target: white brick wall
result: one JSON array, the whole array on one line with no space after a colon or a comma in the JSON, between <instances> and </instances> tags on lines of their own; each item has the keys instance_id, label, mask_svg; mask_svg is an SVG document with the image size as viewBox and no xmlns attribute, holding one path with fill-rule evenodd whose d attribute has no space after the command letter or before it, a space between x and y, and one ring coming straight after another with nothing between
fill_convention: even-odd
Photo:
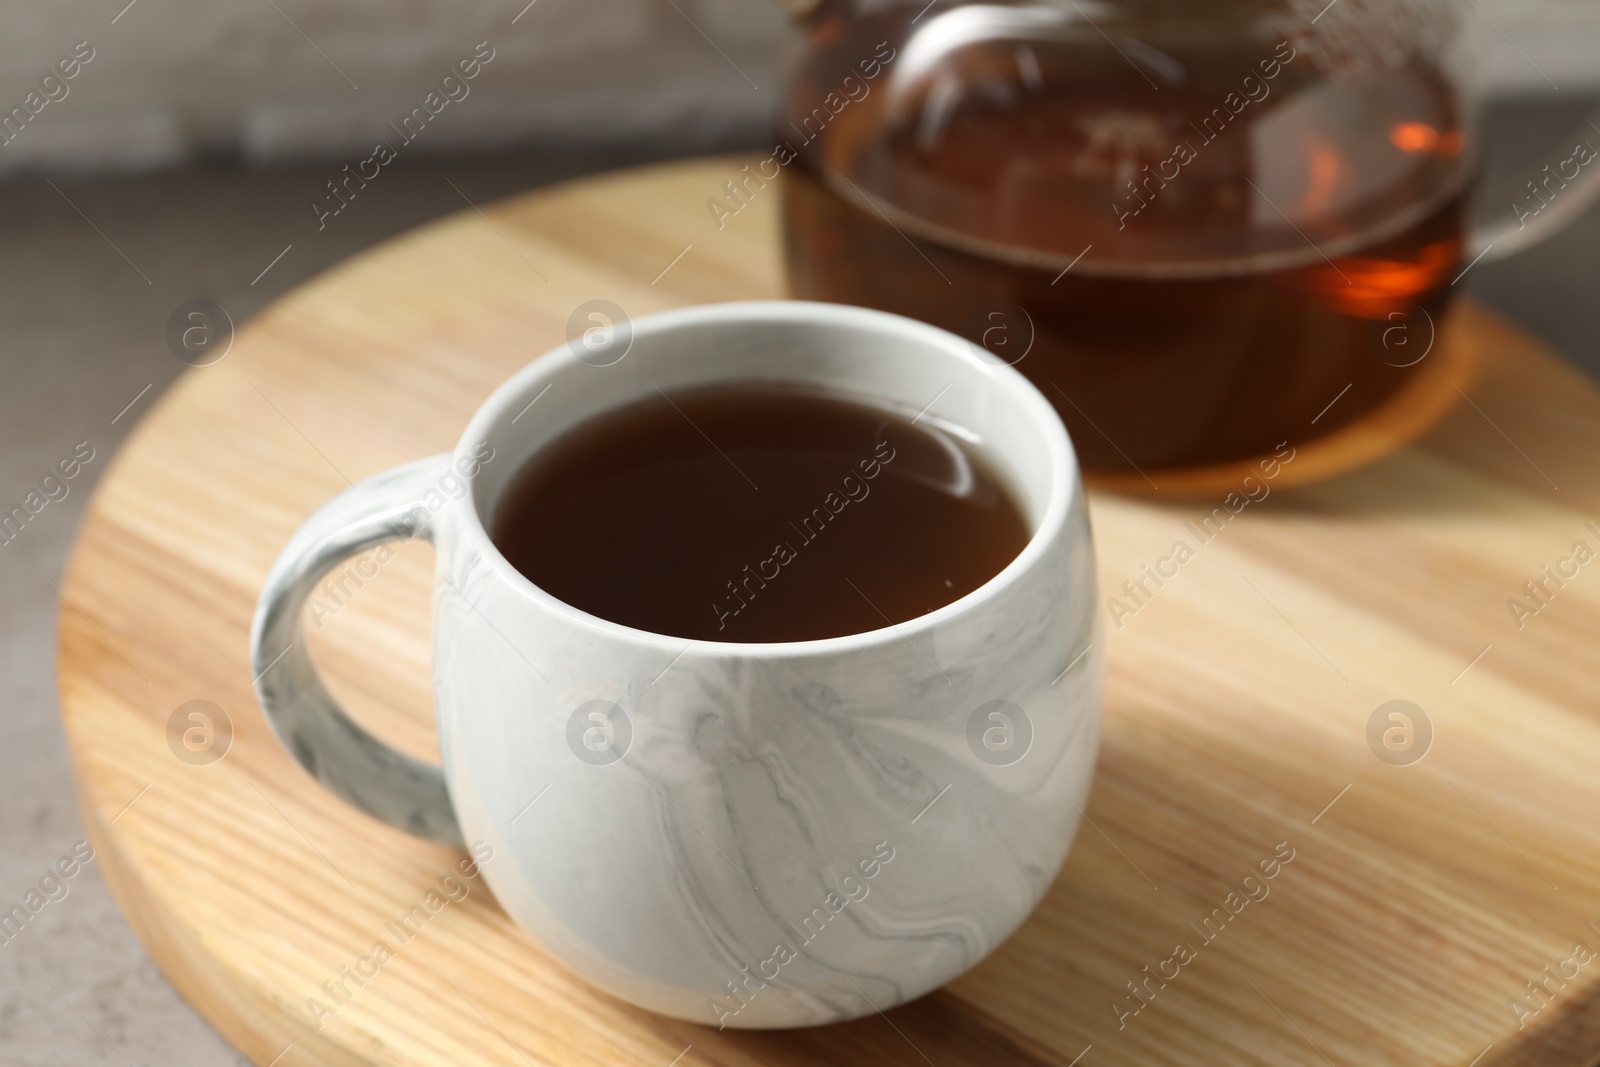
<instances>
[{"instance_id":1,"label":"white brick wall","mask_svg":"<svg viewBox=\"0 0 1600 1067\"><path fill-rule=\"evenodd\" d=\"M492 43L497 55L464 100L442 113L416 147L507 144L536 137L607 141L682 131L752 128L772 112L781 95L779 60L785 25L777 0L538 0L512 25L527 0L141 0L63 0L47 4L31 0L0 5L0 110L9 111L76 41L89 40L96 57L69 86L69 96L46 106L13 142L0 147L0 171L31 165L57 167L158 166L200 151L237 149L256 161L361 150L422 98L448 66L483 39ZM1600 86L1600 4L1592 0L1476 0L1478 8L1565 92ZM1481 17L1469 11L1485 47L1485 79L1499 89L1548 89L1542 76Z\"/></svg>"}]
</instances>

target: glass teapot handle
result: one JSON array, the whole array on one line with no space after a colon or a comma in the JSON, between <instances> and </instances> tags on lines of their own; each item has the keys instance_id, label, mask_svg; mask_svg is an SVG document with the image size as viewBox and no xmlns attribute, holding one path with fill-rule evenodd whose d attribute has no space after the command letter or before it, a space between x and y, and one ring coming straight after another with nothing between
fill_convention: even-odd
<instances>
[{"instance_id":1,"label":"glass teapot handle","mask_svg":"<svg viewBox=\"0 0 1600 1067\"><path fill-rule=\"evenodd\" d=\"M1539 170L1510 205L1509 216L1493 223L1480 216L1473 227L1468 254L1473 263L1480 259L1491 262L1510 257L1549 238L1580 216L1600 197L1600 138L1600 106L1596 106L1564 142L1572 146L1563 159Z\"/></svg>"}]
</instances>

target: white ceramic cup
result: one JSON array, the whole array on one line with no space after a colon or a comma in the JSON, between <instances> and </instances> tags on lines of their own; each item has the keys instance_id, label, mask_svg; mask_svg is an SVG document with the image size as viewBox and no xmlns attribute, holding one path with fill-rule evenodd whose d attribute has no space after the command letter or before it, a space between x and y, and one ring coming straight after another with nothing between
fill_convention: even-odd
<instances>
[{"instance_id":1,"label":"white ceramic cup","mask_svg":"<svg viewBox=\"0 0 1600 1067\"><path fill-rule=\"evenodd\" d=\"M1023 377L952 334L905 318L864 309L800 301L710 305L651 316L548 352L497 389L472 420L455 451L390 470L344 491L307 520L274 566L261 597L252 639L259 697L284 745L330 790L382 821L442 842L487 841L495 854L481 869L500 904L555 957L601 990L656 1012L717 1026L780 1027L834 1022L889 1008L944 984L989 954L1029 915L1056 875L1077 829L1097 753L1103 669L1092 545L1075 454L1051 405ZM801 382L896 409L970 442L1010 486L1033 532L1022 554L977 590L923 617L874 631L806 642L747 644L689 640L632 629L577 610L530 583L494 547L486 530L508 480L534 452L597 413L661 392L735 381ZM443 769L398 753L342 713L315 674L301 631L302 606L330 570L363 549L413 535L435 542L434 677Z\"/></svg>"}]
</instances>

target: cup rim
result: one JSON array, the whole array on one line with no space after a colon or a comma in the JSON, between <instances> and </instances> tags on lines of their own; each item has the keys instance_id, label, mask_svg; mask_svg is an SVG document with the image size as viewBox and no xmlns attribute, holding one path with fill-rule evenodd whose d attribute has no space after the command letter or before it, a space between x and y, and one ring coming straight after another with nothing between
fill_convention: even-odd
<instances>
[{"instance_id":1,"label":"cup rim","mask_svg":"<svg viewBox=\"0 0 1600 1067\"><path fill-rule=\"evenodd\" d=\"M496 574L513 588L568 619L609 638L629 640L680 655L693 651L717 656L774 659L853 652L915 638L974 611L1019 586L1059 536L1074 509L1086 506L1078 460L1065 426L1045 396L1015 368L980 358L970 342L944 329L900 315L859 306L795 300L762 300L712 303L662 311L631 320L634 345L643 337L704 323L755 322L819 324L893 331L912 342L941 349L974 365L1030 412L1046 442L1049 466L1049 498L1025 547L1002 569L969 593L917 618L861 632L800 641L744 642L690 638L640 629L591 614L547 592L515 568L493 542L478 512L480 486L476 479L452 506L463 511L457 531ZM497 387L472 416L453 453L456 458L467 456L509 412L511 405L534 387L573 371L565 363L582 365L565 343L543 353ZM1016 467L1008 456L992 456L1010 478Z\"/></svg>"}]
</instances>

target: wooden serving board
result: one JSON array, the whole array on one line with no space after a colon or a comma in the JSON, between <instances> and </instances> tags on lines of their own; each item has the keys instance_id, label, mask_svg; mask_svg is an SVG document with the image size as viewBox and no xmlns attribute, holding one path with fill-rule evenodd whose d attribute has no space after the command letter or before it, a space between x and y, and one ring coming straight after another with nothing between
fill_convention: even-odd
<instances>
[{"instance_id":1,"label":"wooden serving board","mask_svg":"<svg viewBox=\"0 0 1600 1067\"><path fill-rule=\"evenodd\" d=\"M1476 308L1459 307L1440 341L1443 355L1475 357L1477 378L1453 380L1466 398L1425 438L1357 472L1248 503L1208 541L1197 532L1220 500L1092 496L1103 595L1125 598L1107 632L1109 675L1103 750L1085 825L1063 872L1029 923L986 962L945 989L882 1017L807 1031L736 1033L650 1016L590 989L549 960L472 878L403 944L387 926L442 886L462 857L369 820L320 789L275 741L252 697L246 628L268 566L304 517L350 481L450 446L491 387L562 338L577 304L606 297L634 316L685 304L781 293L774 189L764 191L720 232L704 204L745 161L721 159L615 175L466 212L377 247L287 297L246 328L222 362L190 372L147 416L98 490L63 587L60 689L84 816L103 867L128 917L173 981L253 1061L281 1065L839 1065L1390 1064L1591 1066L1600 1050L1600 930L1600 565L1571 558L1576 541L1599 551L1600 393L1583 376ZM416 755L433 755L427 633L430 548L407 545L310 630L335 690L364 722ZM1398 698L1419 706L1433 733L1425 757L1405 765L1368 732L1376 708ZM1577 571L1532 614L1507 607L1548 564ZM1193 555L1140 602L1120 593L1181 541ZM345 977L381 940L395 953L358 984ZM339 1010L318 1023L309 1002L344 981ZM191 700L219 707L209 739Z\"/></svg>"}]
</instances>

